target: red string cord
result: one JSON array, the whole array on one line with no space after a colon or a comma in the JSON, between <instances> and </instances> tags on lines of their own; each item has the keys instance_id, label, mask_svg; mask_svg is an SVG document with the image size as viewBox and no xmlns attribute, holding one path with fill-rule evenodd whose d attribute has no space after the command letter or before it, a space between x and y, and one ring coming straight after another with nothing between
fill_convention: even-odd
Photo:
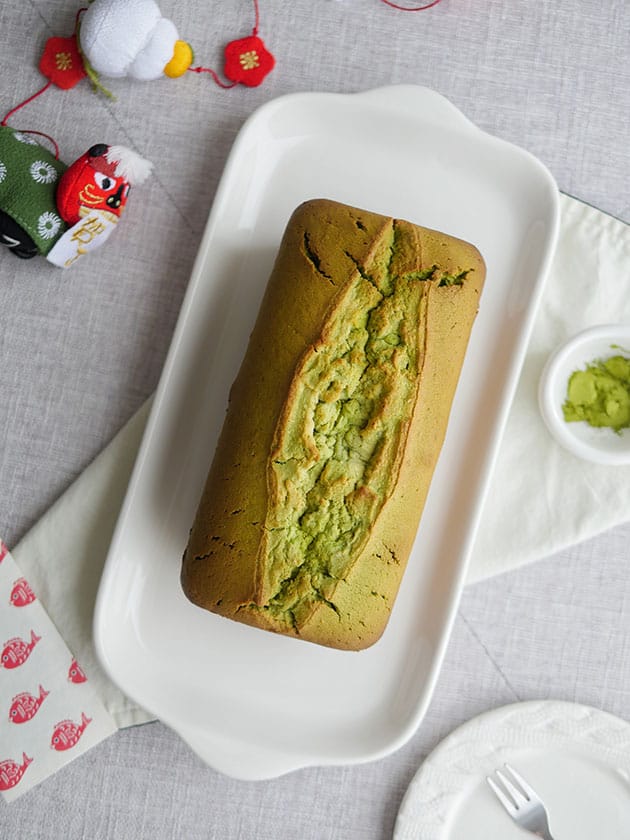
<instances>
[{"instance_id":1,"label":"red string cord","mask_svg":"<svg viewBox=\"0 0 630 840\"><path fill-rule=\"evenodd\" d=\"M213 69L200 66L196 67L189 67L188 70L199 74L202 73L209 73L217 85L224 89L228 89L233 87L237 84L236 82L226 83L221 80L218 75Z\"/></svg>"},{"instance_id":2,"label":"red string cord","mask_svg":"<svg viewBox=\"0 0 630 840\"><path fill-rule=\"evenodd\" d=\"M49 135L45 133L35 130L22 130L21 133L24 134L31 134L40 136L46 139L51 143L54 148L54 155L57 160L59 159L59 147L56 141Z\"/></svg>"},{"instance_id":3,"label":"red string cord","mask_svg":"<svg viewBox=\"0 0 630 840\"><path fill-rule=\"evenodd\" d=\"M21 103L16 106L7 113L0 124L1 127L6 127L8 121L12 115L41 95L49 88L52 82L48 81L41 89ZM43 132L32 130L23 130L21 133L37 135L45 138L51 143L54 149L55 158L59 160L59 148L57 143L51 136Z\"/></svg>"},{"instance_id":4,"label":"red string cord","mask_svg":"<svg viewBox=\"0 0 630 840\"><path fill-rule=\"evenodd\" d=\"M440 0L433 0L425 5L414 7L410 7L399 5L395 3L390 0L382 0L382 2L389 6L398 10L414 12L423 10L428 9L436 5L442 1Z\"/></svg>"},{"instance_id":5,"label":"red string cord","mask_svg":"<svg viewBox=\"0 0 630 840\"><path fill-rule=\"evenodd\" d=\"M7 113L2 121L0 125L6 126L8 120L12 115L35 99L42 94L51 86L52 82L48 81L43 87L31 96L21 103L16 106Z\"/></svg>"},{"instance_id":6,"label":"red string cord","mask_svg":"<svg viewBox=\"0 0 630 840\"><path fill-rule=\"evenodd\" d=\"M224 83L219 77L217 73L213 69L200 66L196 67L189 67L188 70L199 74L202 73L209 73L217 85L224 89L229 89L237 85L239 82ZM257 37L260 23L260 13L258 0L253 0L255 19L252 35Z\"/></svg>"}]
</instances>

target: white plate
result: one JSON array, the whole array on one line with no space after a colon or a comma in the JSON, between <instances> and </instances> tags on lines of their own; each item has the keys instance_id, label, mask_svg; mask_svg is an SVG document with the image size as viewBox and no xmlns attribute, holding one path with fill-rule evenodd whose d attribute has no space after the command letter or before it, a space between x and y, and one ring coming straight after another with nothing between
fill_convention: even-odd
<instances>
[{"instance_id":1,"label":"white plate","mask_svg":"<svg viewBox=\"0 0 630 840\"><path fill-rule=\"evenodd\" d=\"M526 152L481 132L440 95L423 88L403 86L350 95L308 93L286 96L266 104L248 120L235 142L210 216L103 575L95 616L95 641L104 668L123 691L178 732L206 762L225 773L244 779L268 778L305 765L346 764L380 758L402 745L415 732L429 701L452 624L483 499L556 238L559 212L556 187L549 173ZM223 419L229 388L236 375L286 221L300 201L319 195L440 229L475 243L486 258L488 274L448 432L403 586L387 629L379 643L361 654L337 651L243 626L196 608L184 598L179 583L180 561Z\"/></svg>"},{"instance_id":2,"label":"white plate","mask_svg":"<svg viewBox=\"0 0 630 840\"><path fill-rule=\"evenodd\" d=\"M594 428L584 421L567 423L564 419L562 407L567 397L567 387L570 376L575 370L582 370L593 361L630 353L630 324L606 324L590 328L573 337L550 356L541 376L538 394L541 413L548 428L558 442L566 449L581 458L604 465L617 465L630 464L630 427L616 433L610 428Z\"/></svg>"},{"instance_id":3,"label":"white plate","mask_svg":"<svg viewBox=\"0 0 630 840\"><path fill-rule=\"evenodd\" d=\"M487 840L491 838L522 840L528 835L514 824L498 802L485 781L487 775L507 762L515 768L537 792L547 807L552 835L558 839L587 840L602 838L617 840L628 836L630 821L630 725L614 716L586 706L560 701L533 701L512 705L491 711L461 726L440 744L425 761L412 781L401 805L394 832L394 840Z\"/></svg>"}]
</instances>

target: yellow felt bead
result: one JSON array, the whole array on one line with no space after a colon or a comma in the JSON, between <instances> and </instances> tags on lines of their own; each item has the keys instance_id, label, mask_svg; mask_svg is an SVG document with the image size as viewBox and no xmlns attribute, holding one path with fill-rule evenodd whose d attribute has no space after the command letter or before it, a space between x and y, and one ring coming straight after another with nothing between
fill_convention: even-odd
<instances>
[{"instance_id":1,"label":"yellow felt bead","mask_svg":"<svg viewBox=\"0 0 630 840\"><path fill-rule=\"evenodd\" d=\"M164 69L164 74L172 78L177 78L184 74L191 65L193 61L193 52L189 43L180 40L177 40L174 46L173 56Z\"/></svg>"}]
</instances>

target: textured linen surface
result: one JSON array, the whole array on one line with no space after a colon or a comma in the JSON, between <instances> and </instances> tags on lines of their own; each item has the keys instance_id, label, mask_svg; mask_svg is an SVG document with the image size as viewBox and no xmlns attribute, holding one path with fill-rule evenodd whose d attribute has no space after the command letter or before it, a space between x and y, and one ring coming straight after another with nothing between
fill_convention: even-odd
<instances>
[{"instance_id":1,"label":"textured linen surface","mask_svg":"<svg viewBox=\"0 0 630 840\"><path fill-rule=\"evenodd\" d=\"M530 150L548 166L563 191L630 222L627 139L630 134L629 6L626 0L570 0L565 4L509 0L445 0L426 13L402 14L375 0L261 0L261 33L278 64L259 88L221 91L204 75L147 83L111 80L115 103L93 94L85 81L69 92L50 90L10 121L17 128L39 128L54 136L67 163L95 142L113 142L129 146L154 162L155 176L133 192L118 230L102 249L65 274L36 259L25 265L0 252L0 429L0 535L14 547L154 391L222 167L238 129L257 106L281 94L311 90L353 92L396 83L423 84L446 96L479 127ZM363 766L306 770L262 784L241 783L207 769L171 731L157 723L119 732L8 807L0 803L2 837L179 840L207 838L249 840L384 840L390 837L403 791L428 750L455 726L482 710L520 699L551 697L587 702L628 717L630 650L626 629L630 620L627 566L629 526L622 526L588 543L467 588L428 716L410 743L388 759ZM46 37L71 33L78 3L62 0L5 0L0 9L0 99L8 110L43 84L36 66ZM193 46L197 62L220 68L222 45L251 31L253 20L248 1L160 0L159 7Z\"/></svg>"}]
</instances>

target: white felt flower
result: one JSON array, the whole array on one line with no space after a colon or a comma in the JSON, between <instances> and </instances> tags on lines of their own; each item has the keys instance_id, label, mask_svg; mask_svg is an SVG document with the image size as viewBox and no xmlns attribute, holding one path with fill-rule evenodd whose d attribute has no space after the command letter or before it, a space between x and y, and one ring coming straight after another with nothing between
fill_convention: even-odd
<instances>
[{"instance_id":1,"label":"white felt flower","mask_svg":"<svg viewBox=\"0 0 630 840\"><path fill-rule=\"evenodd\" d=\"M49 239L55 236L61 225L61 219L53 211L46 211L40 215L37 225L38 234L44 239Z\"/></svg>"},{"instance_id":2,"label":"white felt flower","mask_svg":"<svg viewBox=\"0 0 630 840\"><path fill-rule=\"evenodd\" d=\"M39 145L37 141L31 136L25 133L19 132L14 132L13 137L18 141L25 144L30 145Z\"/></svg>"},{"instance_id":3,"label":"white felt flower","mask_svg":"<svg viewBox=\"0 0 630 840\"><path fill-rule=\"evenodd\" d=\"M0 182L1 184L4 180L7 174L7 168L5 164L1 161L0 162Z\"/></svg>"},{"instance_id":4,"label":"white felt flower","mask_svg":"<svg viewBox=\"0 0 630 840\"><path fill-rule=\"evenodd\" d=\"M57 172L51 164L45 161L37 160L32 163L30 167L30 173L33 179L38 183L49 184L57 180Z\"/></svg>"}]
</instances>

